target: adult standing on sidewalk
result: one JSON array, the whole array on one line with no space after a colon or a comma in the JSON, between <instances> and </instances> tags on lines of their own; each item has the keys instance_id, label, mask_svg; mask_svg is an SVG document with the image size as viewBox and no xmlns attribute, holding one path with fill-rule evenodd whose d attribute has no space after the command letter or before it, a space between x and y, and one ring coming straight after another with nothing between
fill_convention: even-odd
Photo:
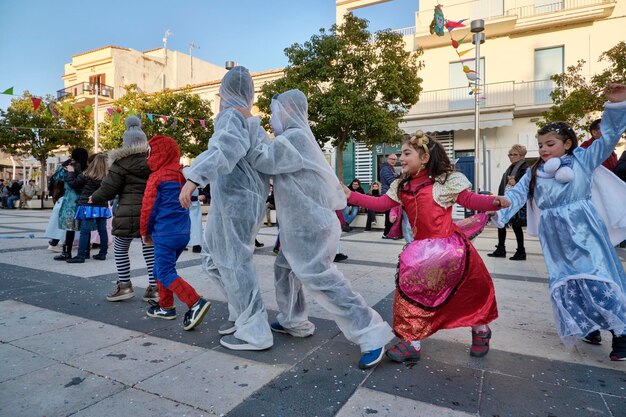
<instances>
[{"instance_id":1,"label":"adult standing on sidewalk","mask_svg":"<svg viewBox=\"0 0 626 417\"><path fill-rule=\"evenodd\" d=\"M508 152L508 156L511 164L504 173L498 189L498 195L504 195L507 184L512 185L516 184L524 175L529 167L524 158L527 152L527 148L519 144L514 144ZM508 259L512 260L526 260L526 256L524 244L524 237L522 227L526 227L526 208L524 207L512 217L508 224L512 229L515 235L517 243L517 249L514 255ZM505 246L506 234L506 228L498 228L498 243L494 252L488 254L489 257L506 257L506 250Z\"/></svg>"},{"instance_id":2,"label":"adult standing on sidewalk","mask_svg":"<svg viewBox=\"0 0 626 417\"><path fill-rule=\"evenodd\" d=\"M389 189L390 186L397 177L394 167L398 160L397 154L393 153L387 156L386 160L386 164L384 164L380 171L381 193L383 195L385 195ZM390 210L385 211L385 225L383 234L382 238L387 240L387 236L393 224L390 220Z\"/></svg>"}]
</instances>

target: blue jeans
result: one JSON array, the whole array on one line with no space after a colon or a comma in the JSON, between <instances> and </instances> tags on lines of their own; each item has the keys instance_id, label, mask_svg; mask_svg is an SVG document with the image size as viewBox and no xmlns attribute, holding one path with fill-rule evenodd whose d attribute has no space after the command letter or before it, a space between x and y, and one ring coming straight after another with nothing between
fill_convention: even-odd
<instances>
[{"instance_id":1,"label":"blue jeans","mask_svg":"<svg viewBox=\"0 0 626 417\"><path fill-rule=\"evenodd\" d=\"M359 206L348 206L343 209L343 211L344 219L348 225L355 219L359 211Z\"/></svg>"},{"instance_id":2,"label":"blue jeans","mask_svg":"<svg viewBox=\"0 0 626 417\"><path fill-rule=\"evenodd\" d=\"M98 230L100 241L100 250L99 254L106 255L108 248L108 236L106 223L107 219L103 218L96 218L98 219L82 220L80 226L80 234L78 252L77 257L85 259L87 256L87 252L90 244L91 230ZM95 222L95 228L93 227Z\"/></svg>"},{"instance_id":3,"label":"blue jeans","mask_svg":"<svg viewBox=\"0 0 626 417\"><path fill-rule=\"evenodd\" d=\"M9 196L7 199L7 208L11 209L15 209L14 205L14 201L19 200L19 196L16 196L12 195L14 196Z\"/></svg>"}]
</instances>

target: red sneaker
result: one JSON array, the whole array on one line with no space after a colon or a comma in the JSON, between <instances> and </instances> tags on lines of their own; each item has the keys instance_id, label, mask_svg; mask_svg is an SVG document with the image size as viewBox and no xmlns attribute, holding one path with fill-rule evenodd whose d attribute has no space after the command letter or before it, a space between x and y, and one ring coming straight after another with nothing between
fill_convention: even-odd
<instances>
[{"instance_id":1,"label":"red sneaker","mask_svg":"<svg viewBox=\"0 0 626 417\"><path fill-rule=\"evenodd\" d=\"M470 350L470 356L477 357L482 357L486 355L489 350L489 341L492 335L490 328L487 326L487 332L478 332L472 331L472 344Z\"/></svg>"},{"instance_id":2,"label":"red sneaker","mask_svg":"<svg viewBox=\"0 0 626 417\"><path fill-rule=\"evenodd\" d=\"M420 355L421 349L419 350L415 349L410 342L405 341L401 341L391 348L386 351L386 356L393 361L401 363L410 361L412 362L416 362L420 360Z\"/></svg>"}]
</instances>

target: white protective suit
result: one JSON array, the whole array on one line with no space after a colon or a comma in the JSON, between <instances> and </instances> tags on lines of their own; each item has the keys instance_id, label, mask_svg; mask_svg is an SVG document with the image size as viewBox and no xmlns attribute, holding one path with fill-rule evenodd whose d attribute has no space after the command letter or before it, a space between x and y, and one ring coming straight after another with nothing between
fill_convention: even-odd
<instances>
[{"instance_id":1,"label":"white protective suit","mask_svg":"<svg viewBox=\"0 0 626 417\"><path fill-rule=\"evenodd\" d=\"M345 194L335 174L326 160L309 127L307 98L298 90L290 90L275 97L271 103L272 115L271 123L278 137L273 141L269 141L257 118L248 119L250 133L256 137L257 145L246 157L256 169L263 173L274 176L275 203L280 227L281 249L274 265L276 294L279 309L278 322L293 335L305 336L313 333L315 327L308 319L302 286L304 285L321 305L330 312L346 338L360 346L362 353L382 347L393 338L392 330L376 311L369 307L361 295L353 291L349 282L336 267L333 262L341 232L339 221L335 212L346 206ZM285 151L287 144L293 145L301 155L304 164L303 169L297 170Z\"/></svg>"},{"instance_id":2,"label":"white protective suit","mask_svg":"<svg viewBox=\"0 0 626 417\"><path fill-rule=\"evenodd\" d=\"M254 95L253 81L246 67L233 67L223 78L220 89L220 111L215 120L215 130L206 151L199 155L190 166L188 179L202 186L211 183L211 207L205 227L203 265L208 274L222 286L229 304L230 321L234 321L236 328L235 337L261 349L273 346L273 341L253 262L254 240L265 215L265 201L268 194L269 179L251 167L250 163L244 158L250 149L250 136L245 118L233 107L238 106L251 109Z\"/></svg>"}]
</instances>

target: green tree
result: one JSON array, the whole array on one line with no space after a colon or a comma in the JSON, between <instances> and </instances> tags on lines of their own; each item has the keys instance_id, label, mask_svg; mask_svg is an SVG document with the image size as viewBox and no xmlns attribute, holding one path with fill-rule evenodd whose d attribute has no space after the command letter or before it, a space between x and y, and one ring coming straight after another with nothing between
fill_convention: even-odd
<instances>
[{"instance_id":1,"label":"green tree","mask_svg":"<svg viewBox=\"0 0 626 417\"><path fill-rule=\"evenodd\" d=\"M413 52L405 51L402 36L389 30L376 32L373 36L367 29L369 23L348 13L342 25L333 25L328 31L322 29L303 44L294 44L284 50L289 62L283 78L263 86L257 105L262 112L268 114L272 95L294 88L300 89L307 95L309 102L309 117L314 134L321 146L329 140L337 149L337 168L339 177L343 178L343 151L351 140L361 141L370 147L381 142L396 143L401 139L402 133L398 125L411 106L417 102L421 89L422 79L417 76L423 65L419 58L422 54L421 50ZM268 116L263 119L267 126Z\"/></svg>"},{"instance_id":2,"label":"green tree","mask_svg":"<svg viewBox=\"0 0 626 417\"><path fill-rule=\"evenodd\" d=\"M120 147L122 143L122 136L125 129L124 120L130 110L135 113L141 113L142 127L148 138L157 135L166 135L176 140L181 150L181 155L193 157L206 150L209 138L213 135L213 123L210 102L187 90L174 92L168 89L155 93L148 93L138 92L135 84L125 87L126 93L112 104L112 108L123 111L117 122L115 117L106 116L105 121L99 124L99 138L102 148L106 150ZM172 116L181 118L174 123L174 119L169 118L167 124L162 123L158 115ZM205 120L205 128L199 122L200 118ZM148 119L147 114L154 115L152 122ZM189 118L195 119L195 124L190 123Z\"/></svg>"},{"instance_id":3,"label":"green tree","mask_svg":"<svg viewBox=\"0 0 626 417\"><path fill-rule=\"evenodd\" d=\"M603 90L608 83L615 82L622 83L626 82L626 43L623 41L601 54L598 61L607 63L606 69L595 75L588 77L583 74L585 60L579 60L576 65L569 66L564 73L555 75L550 78L557 84L551 95L554 105L547 111L542 114L543 119L536 124L541 127L552 121L564 121L568 123L578 131L587 132L589 123L598 116L598 112L602 111L605 100Z\"/></svg>"},{"instance_id":4,"label":"green tree","mask_svg":"<svg viewBox=\"0 0 626 417\"><path fill-rule=\"evenodd\" d=\"M74 108L69 100L57 102L50 96L43 98L37 110L34 109L31 95L25 91L24 96L13 100L6 110L0 109L0 150L12 155L26 156L30 155L41 163L42 185L46 186L46 159L63 148L88 147L92 145L93 141L88 130L90 126L90 117L83 110ZM57 115L51 115L48 106L52 102Z\"/></svg>"}]
</instances>

